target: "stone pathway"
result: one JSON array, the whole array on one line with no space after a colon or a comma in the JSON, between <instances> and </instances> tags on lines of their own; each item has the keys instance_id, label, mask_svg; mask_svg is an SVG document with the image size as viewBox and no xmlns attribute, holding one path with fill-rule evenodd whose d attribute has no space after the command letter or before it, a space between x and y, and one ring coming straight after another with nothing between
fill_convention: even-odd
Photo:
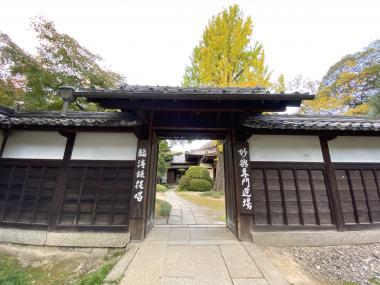
<instances>
[{"instance_id":1,"label":"stone pathway","mask_svg":"<svg viewBox=\"0 0 380 285\"><path fill-rule=\"evenodd\" d=\"M233 285L252 285L287 284L278 272L253 243L240 243L227 228L215 227L165 227L160 227L154 227L140 246L126 270L119 284L124 285L152 285L156 284L163 285L207 285L222 285L226 284Z\"/></svg>"},{"instance_id":2,"label":"stone pathway","mask_svg":"<svg viewBox=\"0 0 380 285\"><path fill-rule=\"evenodd\" d=\"M166 224L171 225L212 225L210 224L219 225L225 225L225 222L219 220L221 214L219 212L215 212L208 208L202 207L194 204L178 196L174 190L176 186L171 186L167 192L163 193L157 193L157 198L169 202L172 206L170 216L166 219L156 219L155 222L156 225Z\"/></svg>"}]
</instances>

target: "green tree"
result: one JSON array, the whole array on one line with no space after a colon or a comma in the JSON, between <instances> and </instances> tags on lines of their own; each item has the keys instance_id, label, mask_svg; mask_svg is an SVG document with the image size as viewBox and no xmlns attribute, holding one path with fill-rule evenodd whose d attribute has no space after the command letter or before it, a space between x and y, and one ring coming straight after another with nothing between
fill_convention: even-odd
<instances>
[{"instance_id":1,"label":"green tree","mask_svg":"<svg viewBox=\"0 0 380 285\"><path fill-rule=\"evenodd\" d=\"M191 58L191 62L190 66L186 67L183 83L184 86L214 86L219 87L242 86L252 87L256 86L267 87L271 87L270 78L270 73L265 62L265 53L262 44L255 42L252 46L252 32L253 26L251 17L245 18L238 5L233 5L212 18L209 22L203 33L201 41L194 49Z\"/></svg>"},{"instance_id":2,"label":"green tree","mask_svg":"<svg viewBox=\"0 0 380 285\"><path fill-rule=\"evenodd\" d=\"M378 94L374 95L372 99L371 99L369 103L370 107L370 114L371 114L375 116L379 116L380 118L380 91Z\"/></svg>"},{"instance_id":3,"label":"green tree","mask_svg":"<svg viewBox=\"0 0 380 285\"><path fill-rule=\"evenodd\" d=\"M276 82L273 84L274 90L277 93L284 93L286 90L285 78L283 74L281 74L278 78Z\"/></svg>"},{"instance_id":4,"label":"green tree","mask_svg":"<svg viewBox=\"0 0 380 285\"><path fill-rule=\"evenodd\" d=\"M304 103L304 110L309 113L330 114L363 115L370 113L370 108L369 103L374 95L380 92L380 40L377 40L362 51L345 56L338 62L332 66L322 80L317 92L315 100Z\"/></svg>"},{"instance_id":5,"label":"green tree","mask_svg":"<svg viewBox=\"0 0 380 285\"><path fill-rule=\"evenodd\" d=\"M169 166L169 161L173 160L173 154L167 141L165 140L160 140L159 143L158 161L157 164L157 178L161 180L164 175L166 172Z\"/></svg>"},{"instance_id":6,"label":"green tree","mask_svg":"<svg viewBox=\"0 0 380 285\"><path fill-rule=\"evenodd\" d=\"M60 110L62 103L55 95L59 87L65 85L88 88L92 87L99 88L114 88L123 80L122 76L114 72L101 68L99 64L101 57L92 53L71 37L63 33L59 33L52 22L43 18L37 18L32 21L32 27L36 33L39 41L39 45L37 49L37 54L33 55L25 51L12 41L10 37L4 33L0 33L0 103L13 107L14 100L21 100L25 101L25 108L31 110ZM86 104L86 108L95 109L94 105ZM81 104L76 104L77 108ZM75 108L74 104L71 108Z\"/></svg>"}]
</instances>

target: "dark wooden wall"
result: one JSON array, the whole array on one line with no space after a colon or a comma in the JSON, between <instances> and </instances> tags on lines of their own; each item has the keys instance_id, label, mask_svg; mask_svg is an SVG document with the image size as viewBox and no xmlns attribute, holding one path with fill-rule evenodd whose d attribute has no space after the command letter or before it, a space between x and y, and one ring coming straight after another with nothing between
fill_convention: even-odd
<instances>
[{"instance_id":1,"label":"dark wooden wall","mask_svg":"<svg viewBox=\"0 0 380 285\"><path fill-rule=\"evenodd\" d=\"M326 182L323 164L315 163L310 164L286 163L275 162L269 163L255 162L250 164L252 165L252 176L254 193L255 225L305 226L324 225L332 225L332 219L330 209L328 194L328 186Z\"/></svg>"},{"instance_id":2,"label":"dark wooden wall","mask_svg":"<svg viewBox=\"0 0 380 285\"><path fill-rule=\"evenodd\" d=\"M329 184L324 163L261 162L251 162L251 168L254 198L254 221L256 230L263 230L283 228L293 229L300 228L330 228L336 226L337 215L343 215L344 228L380 225L380 164L373 165L354 163L356 164L332 164L335 170L336 186ZM338 203L338 208L332 202L333 191L337 191Z\"/></svg>"},{"instance_id":3,"label":"dark wooden wall","mask_svg":"<svg viewBox=\"0 0 380 285\"><path fill-rule=\"evenodd\" d=\"M341 203L344 220L346 226L363 225L380 224L380 164L349 164L335 163L334 165L338 191Z\"/></svg>"},{"instance_id":4,"label":"dark wooden wall","mask_svg":"<svg viewBox=\"0 0 380 285\"><path fill-rule=\"evenodd\" d=\"M131 193L134 165L134 161L69 161L66 166L62 168L62 161L55 160L1 159L0 164L0 223L5 225L38 226L51 228L92 229L98 229L127 230L129 219L129 204Z\"/></svg>"},{"instance_id":5,"label":"dark wooden wall","mask_svg":"<svg viewBox=\"0 0 380 285\"><path fill-rule=\"evenodd\" d=\"M0 166L0 222L8 224L18 224L47 226L49 222L49 218L52 208L52 204L55 194L55 187L60 165L59 161L42 161L20 160L6 160L2 159Z\"/></svg>"}]
</instances>

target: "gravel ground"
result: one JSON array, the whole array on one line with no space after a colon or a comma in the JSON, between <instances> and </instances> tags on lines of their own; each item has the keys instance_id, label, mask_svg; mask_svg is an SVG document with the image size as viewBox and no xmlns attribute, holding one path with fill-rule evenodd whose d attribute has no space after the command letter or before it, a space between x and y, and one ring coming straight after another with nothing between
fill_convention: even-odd
<instances>
[{"instance_id":1,"label":"gravel ground","mask_svg":"<svg viewBox=\"0 0 380 285\"><path fill-rule=\"evenodd\" d=\"M380 284L380 243L368 245L361 245L317 247L301 247L279 248L273 249L278 252L293 257L298 264L306 271L322 279L333 281L340 281L353 282L353 284Z\"/></svg>"}]
</instances>

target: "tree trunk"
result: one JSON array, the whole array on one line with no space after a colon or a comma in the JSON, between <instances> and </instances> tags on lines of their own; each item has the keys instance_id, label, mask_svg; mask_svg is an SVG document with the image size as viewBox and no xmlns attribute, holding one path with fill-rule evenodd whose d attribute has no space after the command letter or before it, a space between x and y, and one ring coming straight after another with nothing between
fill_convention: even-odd
<instances>
[{"instance_id":1,"label":"tree trunk","mask_svg":"<svg viewBox=\"0 0 380 285\"><path fill-rule=\"evenodd\" d=\"M216 191L224 193L225 189L225 185L224 168L224 158L222 145L218 142L217 147L216 145L217 152L216 171L215 181L213 190Z\"/></svg>"}]
</instances>

